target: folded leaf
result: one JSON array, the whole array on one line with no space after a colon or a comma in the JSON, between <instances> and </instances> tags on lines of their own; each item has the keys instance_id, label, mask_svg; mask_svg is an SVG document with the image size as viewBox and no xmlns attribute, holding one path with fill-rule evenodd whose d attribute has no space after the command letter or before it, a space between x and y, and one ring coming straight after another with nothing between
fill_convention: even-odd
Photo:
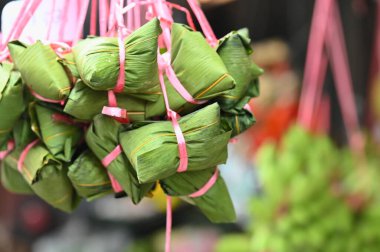
<instances>
[{"instance_id":1,"label":"folded leaf","mask_svg":"<svg viewBox=\"0 0 380 252\"><path fill-rule=\"evenodd\" d=\"M150 124L137 129L124 132L120 134L120 142L126 155L137 172L137 177L141 183L150 182L165 178L176 173L179 165L179 156L177 139L171 121L163 121ZM225 162L227 158L227 146L231 132L226 132L221 128L219 111L219 106L215 103L193 113L183 117L178 121L186 141L186 146L188 154L188 170L199 170L214 166Z\"/></svg>"},{"instance_id":2,"label":"folded leaf","mask_svg":"<svg viewBox=\"0 0 380 252\"><path fill-rule=\"evenodd\" d=\"M94 200L108 194L112 194L113 192L111 184L106 170L101 163L94 154L89 151L86 151L80 155L69 167L68 177L69 177L79 196L85 198L89 201Z\"/></svg>"},{"instance_id":3,"label":"folded leaf","mask_svg":"<svg viewBox=\"0 0 380 252\"><path fill-rule=\"evenodd\" d=\"M158 37L161 31L158 19L154 19L136 30L125 39L125 78L124 93L148 100L153 101L157 100L160 94L160 90L158 76L157 53L158 43ZM79 42L73 49L76 66L81 77L85 84L95 90L111 90L115 88L119 73L119 54L118 39L110 37L92 37Z\"/></svg>"},{"instance_id":4,"label":"folded leaf","mask_svg":"<svg viewBox=\"0 0 380 252\"><path fill-rule=\"evenodd\" d=\"M232 129L231 137L234 137L242 133L252 126L254 124L255 124L256 120L253 114L245 109L240 109L242 110L226 112L221 111L221 121L224 129L228 130Z\"/></svg>"},{"instance_id":5,"label":"folded leaf","mask_svg":"<svg viewBox=\"0 0 380 252\"><path fill-rule=\"evenodd\" d=\"M185 197L186 201L194 203L211 222L218 223L227 223L236 221L236 215L229 193L223 178L219 175L214 185L202 196L191 198L187 196L199 190L208 182L215 172L215 168L210 168L199 171L191 171L182 173L178 173L160 181L161 186L167 195Z\"/></svg>"},{"instance_id":6,"label":"folded leaf","mask_svg":"<svg viewBox=\"0 0 380 252\"><path fill-rule=\"evenodd\" d=\"M1 173L1 182L4 188L13 193L22 194L32 194L33 192L29 185L23 177L21 173L17 170L17 164L20 153L20 151L14 151L7 155L5 159L1 161L0 165L2 166L0 167Z\"/></svg>"},{"instance_id":7,"label":"folded leaf","mask_svg":"<svg viewBox=\"0 0 380 252\"><path fill-rule=\"evenodd\" d=\"M192 31L185 26L181 24L174 23L172 27L172 41L171 64L176 75L184 87L196 100L208 100L221 95L235 87L235 81L229 74L222 60L215 51L207 42L201 34L202 33ZM174 110L182 114L186 114L194 110L197 106L189 103L176 91L167 80L166 85L170 106ZM156 103L152 103L147 105L147 117L157 116L165 113L165 105L162 96Z\"/></svg>"},{"instance_id":8,"label":"folded leaf","mask_svg":"<svg viewBox=\"0 0 380 252\"><path fill-rule=\"evenodd\" d=\"M264 71L252 62L251 56L252 50L250 45L250 41L247 28L242 30L231 32L220 40L217 51L226 66L228 71L235 80L236 81L236 85L234 89L230 90L217 99L223 110L228 110L234 108L243 108L246 103L248 103L251 98L258 96L258 78Z\"/></svg>"},{"instance_id":9,"label":"folded leaf","mask_svg":"<svg viewBox=\"0 0 380 252\"><path fill-rule=\"evenodd\" d=\"M8 44L8 47L15 64L27 86L39 95L45 98L56 100L62 100L66 98L70 91L70 82L63 66L57 61L57 56L49 45L45 45L38 41L35 44L28 46L18 41L13 41Z\"/></svg>"},{"instance_id":10,"label":"folded leaf","mask_svg":"<svg viewBox=\"0 0 380 252\"><path fill-rule=\"evenodd\" d=\"M54 119L54 115L63 115L60 113L52 109L44 107L36 103L30 104L30 114L32 122L32 128L55 158L64 161L69 162L74 154L76 147L82 139L83 135L82 129L77 125L72 124L65 122L59 121Z\"/></svg>"},{"instance_id":11,"label":"folded leaf","mask_svg":"<svg viewBox=\"0 0 380 252\"><path fill-rule=\"evenodd\" d=\"M119 134L122 129L122 125L113 119L102 115L97 115L86 133L86 143L99 160L103 160L110 152L114 150L117 145L119 145ZM138 182L136 173L131 165L129 161L122 152L116 159L111 162L107 168L120 184L125 191L135 204L139 203L144 196L154 187L154 183L141 184Z\"/></svg>"},{"instance_id":12,"label":"folded leaf","mask_svg":"<svg viewBox=\"0 0 380 252\"><path fill-rule=\"evenodd\" d=\"M80 200L75 191L67 175L67 168L59 160L55 159L43 145L39 144L32 148L31 148L26 157L22 169L22 174L36 195L54 207L66 212L70 212L74 210L78 204Z\"/></svg>"},{"instance_id":13,"label":"folded leaf","mask_svg":"<svg viewBox=\"0 0 380 252\"><path fill-rule=\"evenodd\" d=\"M25 108L25 104L23 94L23 86L20 74L19 72L13 70L13 65L9 63L4 62L0 64L0 145L4 144L10 136L12 129L23 112Z\"/></svg>"},{"instance_id":14,"label":"folded leaf","mask_svg":"<svg viewBox=\"0 0 380 252\"><path fill-rule=\"evenodd\" d=\"M96 91L92 89L85 85L82 81L78 81L71 92L64 109L64 112L79 119L84 120L92 120L95 115L101 114L103 107L108 105L108 97L106 91ZM146 101L134 98L120 94L116 94L118 106L127 110L129 120L132 122L145 120L145 107Z\"/></svg>"}]
</instances>

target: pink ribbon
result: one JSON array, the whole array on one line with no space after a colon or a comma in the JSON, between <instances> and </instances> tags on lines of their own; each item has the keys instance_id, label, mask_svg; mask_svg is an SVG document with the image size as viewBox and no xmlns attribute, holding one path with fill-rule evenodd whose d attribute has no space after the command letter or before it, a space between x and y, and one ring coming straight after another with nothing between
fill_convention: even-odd
<instances>
[{"instance_id":1,"label":"pink ribbon","mask_svg":"<svg viewBox=\"0 0 380 252\"><path fill-rule=\"evenodd\" d=\"M172 197L167 195L166 198L167 202L166 207L166 229L165 248L165 252L170 252L171 248L171 241L172 221ZM204 195L213 187L217 180L219 175L219 171L220 170L216 169L213 175L205 185L197 191L189 195L189 197L194 198L200 197Z\"/></svg>"},{"instance_id":2,"label":"pink ribbon","mask_svg":"<svg viewBox=\"0 0 380 252\"><path fill-rule=\"evenodd\" d=\"M165 70L165 72L169 80L169 81L178 93L188 102L194 104L203 104L209 101L205 100L197 100L194 98L192 96L184 87L176 75L170 63L170 53L166 52L168 53L162 54L163 55L158 54L158 59L159 67L160 67Z\"/></svg>"},{"instance_id":3,"label":"pink ribbon","mask_svg":"<svg viewBox=\"0 0 380 252\"><path fill-rule=\"evenodd\" d=\"M307 128L311 127L312 118L314 109L316 91L318 88L318 75L320 71L323 52L323 45L325 40L332 2L334 0L320 0L315 2L315 4L310 33L304 73L303 86L300 101L298 118L299 122Z\"/></svg>"},{"instance_id":4,"label":"pink ribbon","mask_svg":"<svg viewBox=\"0 0 380 252\"><path fill-rule=\"evenodd\" d=\"M345 43L342 25L337 3L334 0L333 4L329 28L327 29L326 48L331 59L334 78L337 91L338 99L342 113L343 119L348 135L350 141L349 142L353 150L360 151L364 148L364 140L359 132L360 130L359 121L356 108L352 82Z\"/></svg>"},{"instance_id":5,"label":"pink ribbon","mask_svg":"<svg viewBox=\"0 0 380 252\"><path fill-rule=\"evenodd\" d=\"M29 152L35 145L39 143L39 139L37 139L27 145L21 153L18 161L17 166L19 172L22 173L23 165L26 157Z\"/></svg>"},{"instance_id":6,"label":"pink ribbon","mask_svg":"<svg viewBox=\"0 0 380 252\"><path fill-rule=\"evenodd\" d=\"M106 169L122 152L121 146L119 145L117 145L108 155L101 160L101 162ZM123 190L123 189L119 183L114 177L111 173L108 172L108 175L111 181L111 183L113 190L117 193L122 192Z\"/></svg>"},{"instance_id":7,"label":"pink ribbon","mask_svg":"<svg viewBox=\"0 0 380 252\"><path fill-rule=\"evenodd\" d=\"M216 182L218 178L219 174L219 170L217 169L216 169L213 175L205 185L197 191L189 195L189 197L193 198L200 197L207 193L213 186Z\"/></svg>"},{"instance_id":8,"label":"pink ribbon","mask_svg":"<svg viewBox=\"0 0 380 252\"><path fill-rule=\"evenodd\" d=\"M164 100L167 112L167 116L170 120L171 119L174 130L178 144L179 155L180 161L179 166L177 170L179 172L183 172L187 170L188 162L188 156L187 152L185 139L181 129L180 128L178 121L178 114L174 111L170 109L167 93L164 81L162 70L162 68L159 68L159 77L160 83L164 98Z\"/></svg>"},{"instance_id":9,"label":"pink ribbon","mask_svg":"<svg viewBox=\"0 0 380 252\"><path fill-rule=\"evenodd\" d=\"M97 13L97 1L99 0L92 0L91 4L91 8L90 25L90 35L96 35L96 31L97 27L96 25Z\"/></svg>"},{"instance_id":10,"label":"pink ribbon","mask_svg":"<svg viewBox=\"0 0 380 252\"><path fill-rule=\"evenodd\" d=\"M2 160L14 149L15 145L14 141L13 140L9 140L7 143L7 149L2 151L0 151L0 160Z\"/></svg>"},{"instance_id":11,"label":"pink ribbon","mask_svg":"<svg viewBox=\"0 0 380 252\"><path fill-rule=\"evenodd\" d=\"M40 95L30 88L29 89L31 94L38 99L42 101L50 103L59 104L63 106L65 104L65 100L55 100L47 98L44 97Z\"/></svg>"},{"instance_id":12,"label":"pink ribbon","mask_svg":"<svg viewBox=\"0 0 380 252\"><path fill-rule=\"evenodd\" d=\"M197 0L187 0L187 1L194 13L197 18L198 21L207 40L212 47L216 47L218 44L218 40L215 35L204 13L198 3Z\"/></svg>"},{"instance_id":13,"label":"pink ribbon","mask_svg":"<svg viewBox=\"0 0 380 252\"><path fill-rule=\"evenodd\" d=\"M86 17L87 12L89 4L89 0L82 0L79 2L80 10L78 24L77 30L76 31L74 40L74 44L78 42L82 37L83 36L82 31L83 33L83 28Z\"/></svg>"},{"instance_id":14,"label":"pink ribbon","mask_svg":"<svg viewBox=\"0 0 380 252\"><path fill-rule=\"evenodd\" d=\"M196 31L196 28L194 24L192 16L189 10L186 8L180 5L173 3L167 2L167 4L170 8L174 8L185 13L187 21L187 22L192 29L192 30Z\"/></svg>"}]
</instances>

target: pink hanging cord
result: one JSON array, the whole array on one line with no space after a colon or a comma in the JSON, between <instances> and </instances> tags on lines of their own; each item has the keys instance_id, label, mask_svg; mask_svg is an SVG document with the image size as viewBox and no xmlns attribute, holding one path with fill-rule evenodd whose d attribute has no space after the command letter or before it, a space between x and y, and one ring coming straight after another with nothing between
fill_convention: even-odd
<instances>
[{"instance_id":1,"label":"pink hanging cord","mask_svg":"<svg viewBox=\"0 0 380 252\"><path fill-rule=\"evenodd\" d=\"M21 153L18 161L17 166L19 172L22 173L24 162L27 155L32 148L39 143L39 139L37 139L27 145Z\"/></svg>"},{"instance_id":2,"label":"pink hanging cord","mask_svg":"<svg viewBox=\"0 0 380 252\"><path fill-rule=\"evenodd\" d=\"M47 98L44 97L40 95L33 90L29 88L31 94L38 99L42 101L50 103L59 104L63 106L65 104L65 100L55 100Z\"/></svg>"},{"instance_id":3,"label":"pink hanging cord","mask_svg":"<svg viewBox=\"0 0 380 252\"><path fill-rule=\"evenodd\" d=\"M99 0L99 24L100 36L105 36L105 35L107 32L107 18L109 14L109 10L108 1L106 0Z\"/></svg>"},{"instance_id":4,"label":"pink hanging cord","mask_svg":"<svg viewBox=\"0 0 380 252\"><path fill-rule=\"evenodd\" d=\"M50 19L48 25L46 37L47 40L51 40L51 34L52 28L54 21L54 17L56 6L56 0L52 0L52 5L51 10L49 14L50 14Z\"/></svg>"},{"instance_id":5,"label":"pink hanging cord","mask_svg":"<svg viewBox=\"0 0 380 252\"><path fill-rule=\"evenodd\" d=\"M198 21L207 40L212 47L216 47L218 44L218 40L213 31L206 17L199 4L197 0L187 0L188 3L193 11Z\"/></svg>"},{"instance_id":6,"label":"pink hanging cord","mask_svg":"<svg viewBox=\"0 0 380 252\"><path fill-rule=\"evenodd\" d=\"M186 8L180 5L173 3L167 2L167 5L171 8L172 8L176 9L185 13L188 25L192 28L192 30L196 31L196 27L195 27L193 19L191 14L189 10Z\"/></svg>"},{"instance_id":7,"label":"pink hanging cord","mask_svg":"<svg viewBox=\"0 0 380 252\"><path fill-rule=\"evenodd\" d=\"M96 35L97 27L97 9L97 1L99 0L92 0L91 3L91 9L90 26L90 35Z\"/></svg>"},{"instance_id":8,"label":"pink hanging cord","mask_svg":"<svg viewBox=\"0 0 380 252\"><path fill-rule=\"evenodd\" d=\"M4 159L14 148L15 146L15 142L13 140L9 140L7 143L7 149L2 151L0 151L0 161Z\"/></svg>"},{"instance_id":9,"label":"pink hanging cord","mask_svg":"<svg viewBox=\"0 0 380 252\"><path fill-rule=\"evenodd\" d=\"M314 107L316 90L318 85L318 79L320 72L323 50L323 46L326 34L327 26L330 14L331 5L333 0L320 0L315 2L315 4L311 27L305 66L303 82L299 108L298 121L307 128L311 128Z\"/></svg>"},{"instance_id":10,"label":"pink hanging cord","mask_svg":"<svg viewBox=\"0 0 380 252\"><path fill-rule=\"evenodd\" d=\"M337 3L334 1L330 18L330 24L327 32L326 47L331 59L334 78L343 119L348 135L350 145L353 150L360 151L364 148L364 140L361 134L359 121L356 108L354 94L347 53L341 20Z\"/></svg>"},{"instance_id":11,"label":"pink hanging cord","mask_svg":"<svg viewBox=\"0 0 380 252\"><path fill-rule=\"evenodd\" d=\"M170 63L170 54L171 53L167 52L161 55L158 55L158 59L160 66L164 69L169 81L179 94L188 102L192 104L203 104L209 102L206 100L197 100L186 90L177 77Z\"/></svg>"},{"instance_id":12,"label":"pink hanging cord","mask_svg":"<svg viewBox=\"0 0 380 252\"><path fill-rule=\"evenodd\" d=\"M79 3L80 10L78 24L74 39L73 44L77 43L83 36L83 28L86 17L89 4L89 1L91 0L81 0Z\"/></svg>"},{"instance_id":13,"label":"pink hanging cord","mask_svg":"<svg viewBox=\"0 0 380 252\"><path fill-rule=\"evenodd\" d=\"M106 169L122 152L122 150L120 145L117 145L107 156L103 158L101 162ZM108 175L111 181L111 184L113 188L114 192L118 193L123 191L123 189L119 183L114 177L111 173L108 172Z\"/></svg>"},{"instance_id":14,"label":"pink hanging cord","mask_svg":"<svg viewBox=\"0 0 380 252\"><path fill-rule=\"evenodd\" d=\"M170 252L171 250L171 241L172 221L172 197L167 195L166 197L167 201L166 212L166 229L165 248L165 252ZM188 197L195 198L200 197L204 195L213 187L217 180L219 175L219 171L216 167L216 169L214 173L207 183L201 188L197 191L189 195Z\"/></svg>"}]
</instances>

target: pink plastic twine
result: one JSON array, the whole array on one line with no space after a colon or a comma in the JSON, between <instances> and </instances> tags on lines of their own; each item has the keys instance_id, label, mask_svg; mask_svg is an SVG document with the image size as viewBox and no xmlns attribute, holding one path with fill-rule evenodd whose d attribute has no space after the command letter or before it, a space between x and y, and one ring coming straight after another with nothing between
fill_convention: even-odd
<instances>
[{"instance_id":1,"label":"pink plastic twine","mask_svg":"<svg viewBox=\"0 0 380 252\"><path fill-rule=\"evenodd\" d=\"M38 99L42 101L50 103L59 104L63 106L65 104L65 100L55 100L47 98L44 97L36 93L34 90L30 89L29 89L31 94Z\"/></svg>"},{"instance_id":2,"label":"pink plastic twine","mask_svg":"<svg viewBox=\"0 0 380 252\"><path fill-rule=\"evenodd\" d=\"M90 35L96 35L96 31L97 27L96 25L97 15L97 1L99 0L92 0L91 5L91 9L90 26Z\"/></svg>"},{"instance_id":3,"label":"pink plastic twine","mask_svg":"<svg viewBox=\"0 0 380 252\"><path fill-rule=\"evenodd\" d=\"M27 155L32 148L39 143L39 139L37 139L27 145L21 153L18 161L17 166L19 172L22 173L22 171L25 159Z\"/></svg>"},{"instance_id":4,"label":"pink plastic twine","mask_svg":"<svg viewBox=\"0 0 380 252\"><path fill-rule=\"evenodd\" d=\"M83 34L83 28L86 17L87 12L89 4L89 0L82 0L78 2L79 4L80 9L79 16L78 24L75 37L73 42L76 43L82 38Z\"/></svg>"},{"instance_id":5,"label":"pink plastic twine","mask_svg":"<svg viewBox=\"0 0 380 252\"><path fill-rule=\"evenodd\" d=\"M186 8L180 5L173 3L167 2L167 5L171 8L172 8L176 9L185 13L188 25L192 28L192 30L196 31L196 28L194 24L192 16L189 10Z\"/></svg>"},{"instance_id":6,"label":"pink plastic twine","mask_svg":"<svg viewBox=\"0 0 380 252\"><path fill-rule=\"evenodd\" d=\"M177 77L170 63L170 54L171 53L167 52L161 55L158 55L158 59L160 66L164 69L169 81L179 94L188 102L194 104L203 104L207 102L207 100L199 100L199 101L192 97L192 95L186 90Z\"/></svg>"},{"instance_id":7,"label":"pink plastic twine","mask_svg":"<svg viewBox=\"0 0 380 252\"><path fill-rule=\"evenodd\" d=\"M309 40L304 73L303 85L300 102L298 118L299 122L307 128L311 127L315 101L316 90L318 87L318 79L320 72L323 50L323 46L326 34L327 26L330 14L331 5L333 0L320 0L315 2L314 12L313 15Z\"/></svg>"},{"instance_id":8,"label":"pink plastic twine","mask_svg":"<svg viewBox=\"0 0 380 252\"><path fill-rule=\"evenodd\" d=\"M218 44L218 40L215 35L204 13L199 5L197 0L187 0L187 1L194 13L198 21L207 40L212 47L216 47Z\"/></svg>"},{"instance_id":9,"label":"pink plastic twine","mask_svg":"<svg viewBox=\"0 0 380 252\"><path fill-rule=\"evenodd\" d=\"M170 252L171 248L171 241L172 221L172 197L170 196L166 196L167 201L166 208L166 227L165 248L165 252ZM214 173L207 183L201 188L197 191L189 195L188 197L193 198L195 198L200 197L204 195L213 187L217 180L219 175L219 171L216 167L216 169Z\"/></svg>"},{"instance_id":10,"label":"pink plastic twine","mask_svg":"<svg viewBox=\"0 0 380 252\"><path fill-rule=\"evenodd\" d=\"M106 169L122 152L121 146L119 145L117 145L110 153L101 160L101 162ZM111 183L113 190L117 193L122 192L123 190L123 189L119 183L114 177L111 173L108 172L108 175L111 181Z\"/></svg>"},{"instance_id":11,"label":"pink plastic twine","mask_svg":"<svg viewBox=\"0 0 380 252\"><path fill-rule=\"evenodd\" d=\"M99 27L100 35L104 37L107 32L107 18L109 14L109 10L108 1L106 0L99 0Z\"/></svg>"},{"instance_id":12,"label":"pink plastic twine","mask_svg":"<svg viewBox=\"0 0 380 252\"><path fill-rule=\"evenodd\" d=\"M7 149L2 151L0 151L0 160L2 160L14 149L15 145L14 141L13 140L9 140L7 143Z\"/></svg>"},{"instance_id":13,"label":"pink plastic twine","mask_svg":"<svg viewBox=\"0 0 380 252\"><path fill-rule=\"evenodd\" d=\"M343 119L348 135L350 145L353 150L360 151L364 148L364 140L360 132L360 129L353 89L352 80L348 63L348 59L342 25L337 3L334 1L330 18L330 25L327 30L326 47L331 60L334 78Z\"/></svg>"}]
</instances>

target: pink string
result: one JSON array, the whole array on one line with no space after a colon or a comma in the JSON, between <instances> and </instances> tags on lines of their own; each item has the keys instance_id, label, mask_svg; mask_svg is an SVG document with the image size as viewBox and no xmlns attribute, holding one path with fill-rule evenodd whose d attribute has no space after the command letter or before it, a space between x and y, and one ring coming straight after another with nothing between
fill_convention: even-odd
<instances>
[{"instance_id":1,"label":"pink string","mask_svg":"<svg viewBox=\"0 0 380 252\"><path fill-rule=\"evenodd\" d=\"M83 36L82 31L83 33L83 28L86 17L87 12L89 4L89 0L82 0L79 2L80 10L78 24L78 25L75 35L76 33L74 40L74 44L78 42L82 37Z\"/></svg>"},{"instance_id":2,"label":"pink string","mask_svg":"<svg viewBox=\"0 0 380 252\"><path fill-rule=\"evenodd\" d=\"M166 197L167 202L166 211L166 229L165 248L165 252L170 252L171 248L171 242L172 222L172 197L168 195ZM216 167L216 169L213 175L205 185L197 191L189 195L189 197L194 198L200 197L204 195L213 187L217 180L219 175L219 171Z\"/></svg>"},{"instance_id":3,"label":"pink string","mask_svg":"<svg viewBox=\"0 0 380 252\"><path fill-rule=\"evenodd\" d=\"M35 145L39 143L39 139L37 139L27 145L21 153L18 161L17 166L19 172L22 173L23 165L26 157L29 152Z\"/></svg>"},{"instance_id":4,"label":"pink string","mask_svg":"<svg viewBox=\"0 0 380 252\"><path fill-rule=\"evenodd\" d=\"M62 18L60 22L60 26L58 34L58 39L59 41L63 41L65 37L65 25L66 25L68 21L68 17L70 12L69 7L70 7L70 3L76 3L76 1L69 1L66 3L64 3L63 8Z\"/></svg>"},{"instance_id":5,"label":"pink string","mask_svg":"<svg viewBox=\"0 0 380 252\"><path fill-rule=\"evenodd\" d=\"M246 105L245 104L243 108L249 112L253 115L254 114L252 110L251 106L248 102Z\"/></svg>"},{"instance_id":6,"label":"pink string","mask_svg":"<svg viewBox=\"0 0 380 252\"><path fill-rule=\"evenodd\" d=\"M6 38L3 45L2 44L1 50L3 50L11 39L19 38L24 29L29 22L34 13L40 4L42 0L28 0L30 1L25 1L25 2L22 6L14 25L11 30L11 31Z\"/></svg>"},{"instance_id":7,"label":"pink string","mask_svg":"<svg viewBox=\"0 0 380 252\"><path fill-rule=\"evenodd\" d=\"M196 31L196 28L194 24L192 16L189 10L186 8L180 5L173 3L167 2L167 4L170 8L174 8L185 13L186 15L187 22L192 29L192 30Z\"/></svg>"},{"instance_id":8,"label":"pink string","mask_svg":"<svg viewBox=\"0 0 380 252\"><path fill-rule=\"evenodd\" d=\"M105 36L105 35L107 32L107 18L109 14L109 10L108 1L106 0L99 0L99 24L100 36Z\"/></svg>"},{"instance_id":9,"label":"pink string","mask_svg":"<svg viewBox=\"0 0 380 252\"><path fill-rule=\"evenodd\" d=\"M110 164L111 163L122 153L122 149L120 145L117 145L109 154L102 159L102 161L101 161L104 167L108 167Z\"/></svg>"},{"instance_id":10,"label":"pink string","mask_svg":"<svg viewBox=\"0 0 380 252\"><path fill-rule=\"evenodd\" d=\"M337 3L334 1L331 15L329 28L327 30L326 48L331 59L334 78L344 123L348 134L350 145L353 150L359 150L363 148L364 140L359 135L360 128L355 101L352 82L346 49L344 35Z\"/></svg>"},{"instance_id":11,"label":"pink string","mask_svg":"<svg viewBox=\"0 0 380 252\"><path fill-rule=\"evenodd\" d=\"M119 62L120 66L119 70L119 74L116 86L114 89L115 92L118 93L122 92L125 84L125 52L124 37L123 33L125 28L123 15L122 11L121 7L122 9L123 0L120 0L120 6L117 6L116 10L115 11L116 18L118 25L118 35L119 55Z\"/></svg>"},{"instance_id":12,"label":"pink string","mask_svg":"<svg viewBox=\"0 0 380 252\"><path fill-rule=\"evenodd\" d=\"M208 21L197 0L187 0L187 1L194 13L198 21L207 40L212 47L216 47L218 44L218 40L215 35Z\"/></svg>"},{"instance_id":13,"label":"pink string","mask_svg":"<svg viewBox=\"0 0 380 252\"><path fill-rule=\"evenodd\" d=\"M158 59L160 66L164 69L169 81L179 94L188 102L194 104L203 104L209 101L205 100L199 100L199 101L192 97L192 95L186 90L177 77L170 63L170 54L168 51L167 53L160 55L158 55Z\"/></svg>"},{"instance_id":14,"label":"pink string","mask_svg":"<svg viewBox=\"0 0 380 252\"><path fill-rule=\"evenodd\" d=\"M136 7L134 9L134 28L137 29L141 26L141 9L139 3L138 5L139 0L134 0L135 4L136 2Z\"/></svg>"},{"instance_id":15,"label":"pink string","mask_svg":"<svg viewBox=\"0 0 380 252\"><path fill-rule=\"evenodd\" d=\"M171 240L172 222L172 200L171 196L166 195L167 202L166 211L166 229L165 248L165 252L170 252L171 250Z\"/></svg>"},{"instance_id":16,"label":"pink string","mask_svg":"<svg viewBox=\"0 0 380 252\"><path fill-rule=\"evenodd\" d=\"M117 145L107 156L103 158L101 162L106 169L122 152L122 150L120 145ZM114 177L111 173L108 172L108 175L111 181L112 189L113 187L114 192L118 193L123 191L123 189L119 183Z\"/></svg>"},{"instance_id":17,"label":"pink string","mask_svg":"<svg viewBox=\"0 0 380 252\"><path fill-rule=\"evenodd\" d=\"M42 101L50 103L59 104L63 106L65 104L65 100L55 100L47 98L44 97L38 94L33 90L30 87L29 89L31 94L38 99Z\"/></svg>"},{"instance_id":18,"label":"pink string","mask_svg":"<svg viewBox=\"0 0 380 252\"><path fill-rule=\"evenodd\" d=\"M332 0L320 0L315 2L314 12L313 15L306 59L305 66L302 91L300 99L300 104L298 117L298 121L307 128L311 128L313 107L315 103L315 96L318 83L318 76L320 73L321 62L322 60L323 46L325 39L327 26L330 14L331 4Z\"/></svg>"},{"instance_id":19,"label":"pink string","mask_svg":"<svg viewBox=\"0 0 380 252\"><path fill-rule=\"evenodd\" d=\"M97 25L96 27L97 13L97 0L92 0L91 5L91 12L90 29L90 35L96 35L96 31Z\"/></svg>"},{"instance_id":20,"label":"pink string","mask_svg":"<svg viewBox=\"0 0 380 252\"><path fill-rule=\"evenodd\" d=\"M2 151L0 151L0 160L2 160L14 149L15 145L14 141L13 140L9 140L7 143L7 149Z\"/></svg>"},{"instance_id":21,"label":"pink string","mask_svg":"<svg viewBox=\"0 0 380 252\"><path fill-rule=\"evenodd\" d=\"M50 15L50 19L48 25L46 39L49 40L51 39L51 32L54 20L55 8L56 4L56 0L52 0L52 5Z\"/></svg>"},{"instance_id":22,"label":"pink string","mask_svg":"<svg viewBox=\"0 0 380 252\"><path fill-rule=\"evenodd\" d=\"M177 172L184 172L187 170L188 162L188 156L187 152L185 139L181 129L180 128L178 121L178 114L172 110L171 111L170 107L163 75L163 66L160 66L160 60L159 62L159 75L160 85L163 93L165 106L167 111L167 116L170 120L171 119L174 130L178 144L180 163Z\"/></svg>"},{"instance_id":23,"label":"pink string","mask_svg":"<svg viewBox=\"0 0 380 252\"><path fill-rule=\"evenodd\" d=\"M213 186L216 182L218 178L219 174L219 170L217 169L216 169L213 175L205 185L197 191L189 195L189 197L193 198L200 197L207 193Z\"/></svg>"}]
</instances>

